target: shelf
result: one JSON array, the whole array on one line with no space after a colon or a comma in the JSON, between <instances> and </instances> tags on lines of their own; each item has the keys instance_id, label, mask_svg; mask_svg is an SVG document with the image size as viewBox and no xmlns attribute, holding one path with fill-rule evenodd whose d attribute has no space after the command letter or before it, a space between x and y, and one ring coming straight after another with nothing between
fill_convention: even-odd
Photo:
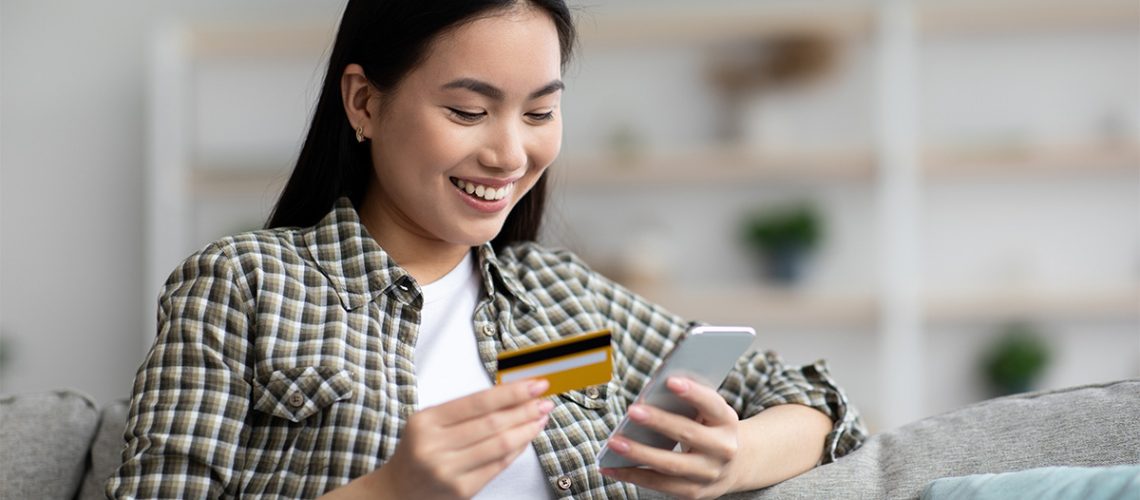
<instances>
[{"instance_id":1,"label":"shelf","mask_svg":"<svg viewBox=\"0 0 1140 500\"><path fill-rule=\"evenodd\" d=\"M677 4L656 5L651 9L633 7L588 9L578 22L583 45L609 46L639 44L694 44L776 37L781 35L810 33L840 38L870 37L875 29L878 1L834 2L777 1L766 2L762 7L747 3L694 6ZM994 33L1121 29L1136 30L1140 7L1134 0L928 0L914 3L920 34L937 36Z\"/></svg>"},{"instance_id":2,"label":"shelf","mask_svg":"<svg viewBox=\"0 0 1140 500\"><path fill-rule=\"evenodd\" d=\"M717 323L738 323L758 328L777 329L831 328L842 331L878 329L879 305L873 296L824 294L778 289L756 285L713 289L700 287L684 289L674 286L633 287L644 297L685 318ZM1025 291L1001 292L982 292L952 295L935 295L925 301L925 322L933 325L1020 320L1065 321L1140 321L1140 289L1120 289L1057 293L1049 293Z\"/></svg>"},{"instance_id":3,"label":"shelf","mask_svg":"<svg viewBox=\"0 0 1140 500\"><path fill-rule=\"evenodd\" d=\"M874 164L872 154L866 150L809 151L778 153L751 152L741 148L724 147L670 152L657 152L623 156L616 154L568 154L556 161L552 169L559 182L572 187L689 185L710 184L718 185L778 181L820 182L869 181L874 175Z\"/></svg>"},{"instance_id":4,"label":"shelf","mask_svg":"<svg viewBox=\"0 0 1140 500\"><path fill-rule=\"evenodd\" d=\"M753 286L714 289L659 287L638 291L646 298L687 319L726 324L741 324L759 329L814 328L833 328L845 331L857 329L874 329L878 312L876 301L870 297L827 295Z\"/></svg>"},{"instance_id":5,"label":"shelf","mask_svg":"<svg viewBox=\"0 0 1140 500\"><path fill-rule=\"evenodd\" d=\"M1135 176L1140 173L1140 143L1123 143L1114 145L1091 144L1058 145L1034 147L1015 146L973 149L928 148L923 156L926 174L935 179L999 175L1034 176L1055 176L1093 174L1118 174Z\"/></svg>"},{"instance_id":6,"label":"shelf","mask_svg":"<svg viewBox=\"0 0 1140 500\"><path fill-rule=\"evenodd\" d=\"M312 19L277 22L221 22L196 24L187 33L187 48L192 57L205 59L266 58L310 59L318 58L331 49L336 32L336 25L324 24Z\"/></svg>"},{"instance_id":7,"label":"shelf","mask_svg":"<svg viewBox=\"0 0 1140 500\"><path fill-rule=\"evenodd\" d=\"M1133 0L958 0L953 2L928 0L919 9L919 29L924 33L932 35L950 35L1022 32L1053 32L1071 30L1096 30L1119 29L1137 30L1140 17L1140 3Z\"/></svg>"},{"instance_id":8,"label":"shelf","mask_svg":"<svg viewBox=\"0 0 1140 500\"><path fill-rule=\"evenodd\" d=\"M290 168L272 168L264 166L234 168L229 169L216 167L193 169L188 174L188 187L191 192L198 195L207 196L278 193L282 190L290 174Z\"/></svg>"},{"instance_id":9,"label":"shelf","mask_svg":"<svg viewBox=\"0 0 1140 500\"><path fill-rule=\"evenodd\" d=\"M1109 320L1140 321L1140 289L1124 289L1057 293L1046 293L1030 291L1015 291L1000 293L984 293L937 296L927 301L926 317L930 323L984 322L1018 320Z\"/></svg>"},{"instance_id":10,"label":"shelf","mask_svg":"<svg viewBox=\"0 0 1140 500\"><path fill-rule=\"evenodd\" d=\"M861 36L871 32L873 10L860 3L832 1L810 3L781 1L769 2L761 8L751 3L728 5L686 4L655 4L653 8L636 7L620 8L594 8L586 10L586 16L578 16L578 27L583 46L610 46L637 44L695 44L754 39L791 34L811 33L843 37Z\"/></svg>"}]
</instances>

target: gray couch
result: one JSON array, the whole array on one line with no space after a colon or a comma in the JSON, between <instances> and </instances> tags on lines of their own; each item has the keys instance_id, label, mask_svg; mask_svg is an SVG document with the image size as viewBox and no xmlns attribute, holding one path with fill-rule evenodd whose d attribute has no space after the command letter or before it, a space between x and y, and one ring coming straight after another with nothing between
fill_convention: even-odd
<instances>
[{"instance_id":1,"label":"gray couch","mask_svg":"<svg viewBox=\"0 0 1140 500\"><path fill-rule=\"evenodd\" d=\"M917 422L870 438L862 448L833 464L826 465L763 491L730 496L737 499L828 498L884 499L916 498L931 481L941 477L1022 470L1050 465L1096 466L1140 463L1140 380L1130 380L1051 391L1032 393L991 400ZM125 401L118 401L99 409L89 399L72 391L0 398L0 499L35 499L102 498L102 482L118 464L127 407Z\"/></svg>"}]
</instances>

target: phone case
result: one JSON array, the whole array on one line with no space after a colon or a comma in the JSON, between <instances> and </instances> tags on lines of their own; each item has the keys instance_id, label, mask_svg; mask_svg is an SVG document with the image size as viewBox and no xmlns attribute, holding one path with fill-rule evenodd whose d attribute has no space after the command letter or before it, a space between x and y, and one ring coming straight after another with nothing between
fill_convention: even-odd
<instances>
[{"instance_id":1,"label":"phone case","mask_svg":"<svg viewBox=\"0 0 1140 500\"><path fill-rule=\"evenodd\" d=\"M697 410L675 395L666 387L665 382L670 376L684 376L711 387L718 387L740 358L750 347L755 337L755 331L748 327L726 327L698 326L692 328L664 359L637 397L636 403L647 404L669 412L693 418L697 415ZM660 449L674 449L677 442L659 433L632 422L626 415L610 436L618 435ZM603 446L596 458L599 467L615 468L641 465L609 450L608 446Z\"/></svg>"}]
</instances>

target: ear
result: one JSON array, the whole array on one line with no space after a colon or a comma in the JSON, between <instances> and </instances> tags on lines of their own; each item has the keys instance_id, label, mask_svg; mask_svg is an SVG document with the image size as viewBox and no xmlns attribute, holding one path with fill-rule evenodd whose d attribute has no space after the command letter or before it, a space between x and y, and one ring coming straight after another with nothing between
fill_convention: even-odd
<instances>
[{"instance_id":1,"label":"ear","mask_svg":"<svg viewBox=\"0 0 1140 500\"><path fill-rule=\"evenodd\" d=\"M376 90L365 75L362 67L358 64L349 64L343 72L340 84L343 103L347 118L353 130L363 127L363 135L367 138L373 137L372 131L373 123L373 115L369 107L373 97L377 97Z\"/></svg>"}]
</instances>

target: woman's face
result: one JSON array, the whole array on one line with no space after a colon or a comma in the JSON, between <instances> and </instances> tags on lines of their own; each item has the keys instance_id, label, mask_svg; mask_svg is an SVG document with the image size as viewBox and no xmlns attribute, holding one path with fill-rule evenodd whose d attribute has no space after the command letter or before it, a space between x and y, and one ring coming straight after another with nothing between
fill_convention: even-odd
<instances>
[{"instance_id":1,"label":"woman's face","mask_svg":"<svg viewBox=\"0 0 1140 500\"><path fill-rule=\"evenodd\" d=\"M425 60L403 78L394 93L382 94L370 104L374 116L371 151L375 174L364 203L384 231L405 231L415 238L470 247L492 240L501 229L510 210L535 183L560 150L562 126L559 106L561 95L560 46L556 28L547 14L524 6L470 22L439 37L430 48ZM394 235L373 235L381 240Z\"/></svg>"}]
</instances>

